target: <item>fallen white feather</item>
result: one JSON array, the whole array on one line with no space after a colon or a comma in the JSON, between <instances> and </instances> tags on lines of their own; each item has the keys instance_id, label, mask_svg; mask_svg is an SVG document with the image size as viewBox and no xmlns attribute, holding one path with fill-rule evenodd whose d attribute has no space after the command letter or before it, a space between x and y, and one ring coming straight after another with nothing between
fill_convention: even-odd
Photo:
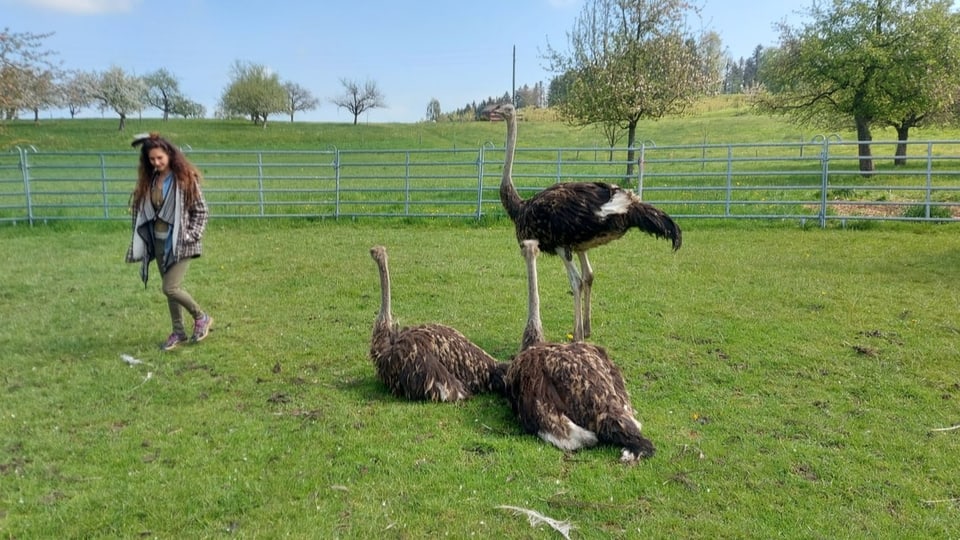
<instances>
[{"instance_id":1,"label":"fallen white feather","mask_svg":"<svg viewBox=\"0 0 960 540\"><path fill-rule=\"evenodd\" d=\"M124 362L131 366L136 365L143 364L144 362L130 355L126 354L121 354L120 357Z\"/></svg>"},{"instance_id":2,"label":"fallen white feather","mask_svg":"<svg viewBox=\"0 0 960 540\"><path fill-rule=\"evenodd\" d=\"M510 510L522 514L526 515L531 526L535 527L542 524L546 524L558 532L568 540L570 539L569 534L571 530L575 528L572 524L566 521L559 521L543 515L536 511L512 506L502 505L497 507L498 508Z\"/></svg>"}]
</instances>

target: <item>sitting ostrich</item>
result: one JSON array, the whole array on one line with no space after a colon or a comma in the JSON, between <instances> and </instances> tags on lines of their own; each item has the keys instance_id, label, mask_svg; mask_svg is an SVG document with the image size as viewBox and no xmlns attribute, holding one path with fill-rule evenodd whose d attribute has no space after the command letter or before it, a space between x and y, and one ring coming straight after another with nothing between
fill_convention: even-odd
<instances>
[{"instance_id":1,"label":"sitting ostrich","mask_svg":"<svg viewBox=\"0 0 960 540\"><path fill-rule=\"evenodd\" d=\"M507 131L503 172L499 192L502 205L515 226L517 240L536 239L542 252L560 256L565 267L574 301L574 341L580 341L591 335L591 292L594 276L587 255L589 249L606 244L623 236L633 227L657 237L671 240L673 250L678 250L682 243L681 229L668 214L643 201L632 191L614 184L599 182L566 182L554 184L525 200L521 199L512 181L512 170L517 140L516 107L508 103L499 105L490 113L505 120ZM579 272L572 259L575 253L581 266Z\"/></svg>"},{"instance_id":2,"label":"sitting ostrich","mask_svg":"<svg viewBox=\"0 0 960 540\"><path fill-rule=\"evenodd\" d=\"M602 347L583 342L563 343L548 343L544 339L540 317L536 262L539 251L535 239L521 242L528 273L528 320L523 334L521 351L506 368L504 392L524 430L565 451L571 451L604 443L622 447L620 461L631 463L655 453L653 443L641 435L641 423L637 420L621 373Z\"/></svg>"},{"instance_id":3,"label":"sitting ostrich","mask_svg":"<svg viewBox=\"0 0 960 540\"><path fill-rule=\"evenodd\" d=\"M401 328L392 320L390 280L386 247L376 246L370 249L371 256L378 265L381 290L381 305L373 326L370 351L379 379L388 386L394 395L414 400L455 401L466 399L479 392L492 391L502 393L504 366L454 328L438 324L426 324Z\"/></svg>"}]
</instances>

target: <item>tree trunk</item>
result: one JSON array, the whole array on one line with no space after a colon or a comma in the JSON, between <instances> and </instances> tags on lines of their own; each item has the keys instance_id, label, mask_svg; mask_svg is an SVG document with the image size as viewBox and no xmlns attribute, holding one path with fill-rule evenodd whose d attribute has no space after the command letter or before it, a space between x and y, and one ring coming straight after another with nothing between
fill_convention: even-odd
<instances>
[{"instance_id":1,"label":"tree trunk","mask_svg":"<svg viewBox=\"0 0 960 540\"><path fill-rule=\"evenodd\" d=\"M121 132L125 130L125 127L126 115L122 113L120 115L120 119L118 131L122 131Z\"/></svg>"},{"instance_id":2,"label":"tree trunk","mask_svg":"<svg viewBox=\"0 0 960 540\"><path fill-rule=\"evenodd\" d=\"M635 154L635 149L636 131L638 120L632 118L628 125L628 129L627 144L628 148L626 173L624 179L625 184L629 185L634 176Z\"/></svg>"},{"instance_id":3,"label":"tree trunk","mask_svg":"<svg viewBox=\"0 0 960 540\"><path fill-rule=\"evenodd\" d=\"M905 123L896 127L898 141L896 147L894 162L894 166L905 166L907 163L907 143L910 126Z\"/></svg>"},{"instance_id":4,"label":"tree trunk","mask_svg":"<svg viewBox=\"0 0 960 540\"><path fill-rule=\"evenodd\" d=\"M870 128L870 121L864 118L859 117L855 118L858 141L859 170L863 176L870 176L875 170L872 156L870 143L872 139Z\"/></svg>"}]
</instances>

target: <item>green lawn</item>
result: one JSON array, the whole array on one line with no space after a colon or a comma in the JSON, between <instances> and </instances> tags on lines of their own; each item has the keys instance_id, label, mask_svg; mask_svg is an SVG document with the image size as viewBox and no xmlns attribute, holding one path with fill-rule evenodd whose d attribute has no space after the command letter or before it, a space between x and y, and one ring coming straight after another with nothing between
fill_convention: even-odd
<instances>
[{"instance_id":1,"label":"green lawn","mask_svg":"<svg viewBox=\"0 0 960 540\"><path fill-rule=\"evenodd\" d=\"M406 402L392 397L376 379L366 350L379 299L376 268L367 251L375 243L389 247L396 317L403 323L440 322L454 326L503 361L517 351L526 311L524 266L509 222L494 220L465 224L442 220L236 221L213 218L207 235L205 256L193 263L185 285L217 320L209 340L168 354L155 349L170 329L157 278L144 290L134 266L121 262L130 236L124 223L95 223L0 227L4 256L0 266L0 351L0 532L6 538L269 537L352 538L558 538L498 505L524 507L575 525L572 538L948 538L960 536L960 431L933 431L960 423L960 292L960 238L954 225L875 224L854 230L684 222L684 246L674 254L665 242L637 233L595 251L594 336L621 367L646 434L658 447L657 455L633 467L618 463L619 448L601 447L567 455L520 430L503 399L485 395L460 405ZM572 325L572 304L560 261L545 255L539 263L544 323L548 338L562 340ZM129 367L122 353L144 362Z\"/></svg>"}]
</instances>

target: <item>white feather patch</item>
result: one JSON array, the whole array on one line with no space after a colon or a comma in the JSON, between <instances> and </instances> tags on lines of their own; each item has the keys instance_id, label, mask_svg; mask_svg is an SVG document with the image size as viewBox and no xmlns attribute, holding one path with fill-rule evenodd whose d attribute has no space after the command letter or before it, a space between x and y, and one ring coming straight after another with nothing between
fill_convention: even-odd
<instances>
[{"instance_id":1,"label":"white feather patch","mask_svg":"<svg viewBox=\"0 0 960 540\"><path fill-rule=\"evenodd\" d=\"M627 212L632 202L632 198L629 192L623 191L618 191L609 201L600 207L601 208L595 212L598 217L605 218L611 215L616 215L623 214Z\"/></svg>"},{"instance_id":2,"label":"white feather patch","mask_svg":"<svg viewBox=\"0 0 960 540\"><path fill-rule=\"evenodd\" d=\"M541 439L565 451L574 451L584 447L591 447L596 445L598 441L596 434L579 426L568 419L565 418L568 426L569 434L567 437L559 437L552 433L545 431L538 432L538 435Z\"/></svg>"}]
</instances>

